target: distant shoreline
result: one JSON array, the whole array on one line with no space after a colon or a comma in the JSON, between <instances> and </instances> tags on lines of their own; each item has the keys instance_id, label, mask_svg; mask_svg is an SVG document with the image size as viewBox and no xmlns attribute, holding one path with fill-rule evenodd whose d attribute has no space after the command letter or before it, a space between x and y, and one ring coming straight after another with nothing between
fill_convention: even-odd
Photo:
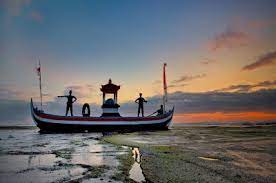
<instances>
[{"instance_id":1,"label":"distant shoreline","mask_svg":"<svg viewBox=\"0 0 276 183\"><path fill-rule=\"evenodd\" d=\"M196 127L214 127L218 126L225 127L238 127L255 126L272 126L276 125L276 121L264 121L262 122L208 122L190 123L173 123L173 126L179 126Z\"/></svg>"},{"instance_id":2,"label":"distant shoreline","mask_svg":"<svg viewBox=\"0 0 276 183\"><path fill-rule=\"evenodd\" d=\"M13 125L15 126L9 125L2 125L4 126L0 126L0 130L13 129L36 129L39 127L28 125L30 126L22 125Z\"/></svg>"},{"instance_id":3,"label":"distant shoreline","mask_svg":"<svg viewBox=\"0 0 276 183\"><path fill-rule=\"evenodd\" d=\"M273 121L269 122L240 122L224 123L220 123L216 122L212 123L208 122L200 123L173 123L173 125L172 127L207 127L252 127L271 126L276 126L276 121ZM34 125L0 125L0 130L15 129L38 129L38 127Z\"/></svg>"}]
</instances>

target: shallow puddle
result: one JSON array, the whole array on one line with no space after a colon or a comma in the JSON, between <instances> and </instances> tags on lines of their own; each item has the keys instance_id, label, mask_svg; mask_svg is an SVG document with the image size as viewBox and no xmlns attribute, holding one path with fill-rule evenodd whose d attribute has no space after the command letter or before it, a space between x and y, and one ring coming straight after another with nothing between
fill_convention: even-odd
<instances>
[{"instance_id":1,"label":"shallow puddle","mask_svg":"<svg viewBox=\"0 0 276 183\"><path fill-rule=\"evenodd\" d=\"M197 157L200 159L211 161L217 161L219 159L207 157Z\"/></svg>"},{"instance_id":2,"label":"shallow puddle","mask_svg":"<svg viewBox=\"0 0 276 183\"><path fill-rule=\"evenodd\" d=\"M119 163L116 157L117 155L125 153L130 150L122 148L118 150L116 146L101 143L99 139L103 135L100 133L89 133L67 134L41 134L36 130L32 129L30 130L0 130L0 182L39 182L43 183L48 182L68 182L72 181L81 182L116 182L111 178L115 173Z\"/></svg>"}]
</instances>

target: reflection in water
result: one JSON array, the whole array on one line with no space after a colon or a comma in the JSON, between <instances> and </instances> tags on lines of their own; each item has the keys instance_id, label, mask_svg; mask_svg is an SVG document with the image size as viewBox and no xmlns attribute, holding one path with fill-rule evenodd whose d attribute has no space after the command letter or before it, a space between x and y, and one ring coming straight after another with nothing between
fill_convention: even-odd
<instances>
[{"instance_id":1,"label":"reflection in water","mask_svg":"<svg viewBox=\"0 0 276 183\"><path fill-rule=\"evenodd\" d=\"M141 156L138 148L134 147L132 147L132 153L134 160L138 163L140 163L141 160L140 159Z\"/></svg>"},{"instance_id":2,"label":"reflection in water","mask_svg":"<svg viewBox=\"0 0 276 183\"><path fill-rule=\"evenodd\" d=\"M94 143L88 144L91 142L85 142L89 145L87 146L85 146L78 149L75 149L75 151L72 155L71 162L73 162L75 164L81 164L99 166L105 164L109 164L104 161L104 157L103 154L104 150L103 145ZM96 151L101 153L93 153L93 151ZM110 161L112 161L111 159Z\"/></svg>"},{"instance_id":3,"label":"reflection in water","mask_svg":"<svg viewBox=\"0 0 276 183\"><path fill-rule=\"evenodd\" d=\"M30 155L28 158L28 167L29 169L32 163L32 160L35 156L34 155Z\"/></svg>"},{"instance_id":4,"label":"reflection in water","mask_svg":"<svg viewBox=\"0 0 276 183\"><path fill-rule=\"evenodd\" d=\"M129 177L133 180L137 182L145 182L145 178L142 171L140 164L141 160L141 155L138 148L134 147L132 149L132 154L135 161L131 168L129 172Z\"/></svg>"},{"instance_id":5,"label":"reflection in water","mask_svg":"<svg viewBox=\"0 0 276 183\"><path fill-rule=\"evenodd\" d=\"M197 157L204 160L215 161L219 159L207 157Z\"/></svg>"},{"instance_id":6,"label":"reflection in water","mask_svg":"<svg viewBox=\"0 0 276 183\"><path fill-rule=\"evenodd\" d=\"M39 134L36 129L29 129L25 130L0 130L0 182L10 183L11 182L34 182L38 183L53 182L62 182L67 181L78 182L78 178L82 182L116 182L111 178L116 172L119 162L116 157L117 155L126 153L129 149L124 148L119 150L111 144L100 143L101 134L93 133L63 134ZM95 175L99 177L94 177Z\"/></svg>"}]
</instances>

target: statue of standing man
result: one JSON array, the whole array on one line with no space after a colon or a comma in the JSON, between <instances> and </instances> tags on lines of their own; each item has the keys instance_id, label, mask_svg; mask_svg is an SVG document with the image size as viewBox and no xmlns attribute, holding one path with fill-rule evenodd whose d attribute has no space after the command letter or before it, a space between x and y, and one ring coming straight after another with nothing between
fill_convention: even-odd
<instances>
[{"instance_id":1,"label":"statue of standing man","mask_svg":"<svg viewBox=\"0 0 276 183\"><path fill-rule=\"evenodd\" d=\"M66 97L67 99L66 113L66 117L70 109L71 116L73 116L73 104L77 99L76 97L72 95L72 90L70 90L69 93L69 95L59 96L57 97Z\"/></svg>"}]
</instances>

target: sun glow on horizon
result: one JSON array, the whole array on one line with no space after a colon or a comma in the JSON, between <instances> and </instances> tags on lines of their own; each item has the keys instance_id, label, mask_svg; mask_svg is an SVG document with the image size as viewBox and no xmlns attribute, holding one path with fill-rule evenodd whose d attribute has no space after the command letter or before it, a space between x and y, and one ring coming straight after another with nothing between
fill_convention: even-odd
<instances>
[{"instance_id":1,"label":"sun glow on horizon","mask_svg":"<svg viewBox=\"0 0 276 183\"><path fill-rule=\"evenodd\" d=\"M197 113L191 113L175 114L173 120L177 123L187 123L208 122L256 122L269 121L276 120L276 113L272 112L254 111L250 111L248 112L213 112L207 113L209 112Z\"/></svg>"}]
</instances>

